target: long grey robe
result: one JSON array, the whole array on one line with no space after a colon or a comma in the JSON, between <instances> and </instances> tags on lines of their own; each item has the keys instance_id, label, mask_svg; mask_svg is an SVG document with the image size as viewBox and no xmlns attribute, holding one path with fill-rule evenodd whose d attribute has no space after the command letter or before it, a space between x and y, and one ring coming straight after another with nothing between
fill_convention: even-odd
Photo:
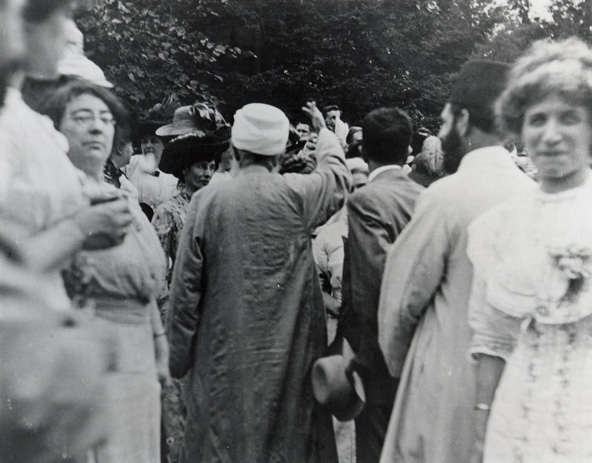
<instances>
[{"instance_id":1,"label":"long grey robe","mask_svg":"<svg viewBox=\"0 0 592 463\"><path fill-rule=\"evenodd\" d=\"M504 200L518 196L533 187L533 182L515 166L507 151L500 147L487 147L469 153L463 158L457 173L434 183L419 197L411 220L388 253L383 276L378 316L379 326L379 342L391 375L401 378L381 458L381 463L461 463L469 461L473 444L474 412L476 380L474 366L469 362L470 329L468 323L468 302L472 279L472 267L466 254L467 227L474 218Z\"/></svg>"},{"instance_id":2,"label":"long grey robe","mask_svg":"<svg viewBox=\"0 0 592 463\"><path fill-rule=\"evenodd\" d=\"M318 168L309 175L278 175L258 166L244 167L232 181L207 186L193 196L178 251L171 292L171 306L167 329L170 341L170 363L172 375L180 377L189 369L191 393L188 398L188 413L182 462L241 462L250 463L279 462L332 462L337 460L330 413L318 409L313 399L310 374L313 362L324 353L326 346L326 326L321 291L311 251L310 230L323 223L342 206L351 182L340 145L334 135L325 129L319 135L317 147Z\"/></svg>"}]
</instances>

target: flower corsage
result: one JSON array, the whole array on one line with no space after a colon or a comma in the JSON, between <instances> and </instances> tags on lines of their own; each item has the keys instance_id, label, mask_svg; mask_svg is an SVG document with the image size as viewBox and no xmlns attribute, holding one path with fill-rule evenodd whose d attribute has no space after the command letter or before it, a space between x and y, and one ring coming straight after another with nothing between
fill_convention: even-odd
<instances>
[{"instance_id":1,"label":"flower corsage","mask_svg":"<svg viewBox=\"0 0 592 463\"><path fill-rule=\"evenodd\" d=\"M555 264L562 274L568 281L568 286L566 292L561 299L561 301L572 302L576 301L580 292L589 279L592 273L590 269L590 259L592 252L590 248L571 245L566 247L553 247L548 251Z\"/></svg>"}]
</instances>

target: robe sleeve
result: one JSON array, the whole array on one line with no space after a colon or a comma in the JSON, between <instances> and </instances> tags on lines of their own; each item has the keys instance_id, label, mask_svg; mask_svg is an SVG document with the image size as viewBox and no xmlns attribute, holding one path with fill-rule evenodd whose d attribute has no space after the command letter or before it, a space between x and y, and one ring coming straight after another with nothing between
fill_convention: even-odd
<instances>
[{"instance_id":1,"label":"robe sleeve","mask_svg":"<svg viewBox=\"0 0 592 463\"><path fill-rule=\"evenodd\" d=\"M426 190L418 199L413 217L395 243L388 251L382 281L378 313L378 334L379 344L391 375L396 378L400 377L408 349L416 327L430 302L435 295L444 275L450 240L447 219L448 215L434 194L434 190Z\"/></svg>"},{"instance_id":2,"label":"robe sleeve","mask_svg":"<svg viewBox=\"0 0 592 463\"><path fill-rule=\"evenodd\" d=\"M181 238L178 253L174 268L170 297L170 306L167 316L166 330L170 346L169 366L173 377L178 378L183 377L193 364L193 356L194 342L199 320L199 308L202 291L203 278L203 256L200 247L203 235L202 226L197 217L197 203L192 200Z\"/></svg>"},{"instance_id":3,"label":"robe sleeve","mask_svg":"<svg viewBox=\"0 0 592 463\"><path fill-rule=\"evenodd\" d=\"M322 129L319 134L315 153L317 158L317 166L311 174L285 174L284 179L299 199L303 212L306 227L311 230L327 222L331 216L341 208L352 185L351 175L345 163L344 152L334 134L326 129Z\"/></svg>"}]
</instances>

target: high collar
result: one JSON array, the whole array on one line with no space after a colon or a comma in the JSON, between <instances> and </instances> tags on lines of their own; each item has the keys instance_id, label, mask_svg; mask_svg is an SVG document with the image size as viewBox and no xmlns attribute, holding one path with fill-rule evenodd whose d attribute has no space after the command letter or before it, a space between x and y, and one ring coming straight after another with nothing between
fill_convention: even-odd
<instances>
[{"instance_id":1,"label":"high collar","mask_svg":"<svg viewBox=\"0 0 592 463\"><path fill-rule=\"evenodd\" d=\"M384 172L390 171L393 170L402 170L402 166L392 164L394 165L388 165L382 166L374 170L369 174L368 179L368 183L372 182L378 176Z\"/></svg>"},{"instance_id":2,"label":"high collar","mask_svg":"<svg viewBox=\"0 0 592 463\"><path fill-rule=\"evenodd\" d=\"M251 164L249 165L244 167L240 167L237 173L237 176L241 176L251 174L269 174L273 173L271 172L267 169L267 167L255 164Z\"/></svg>"},{"instance_id":3,"label":"high collar","mask_svg":"<svg viewBox=\"0 0 592 463\"><path fill-rule=\"evenodd\" d=\"M484 165L493 166L491 165L506 166L512 166L516 167L509 152L504 148L500 146L489 146L474 150L466 154L461 161L458 170L461 171L476 169L482 169Z\"/></svg>"}]
</instances>

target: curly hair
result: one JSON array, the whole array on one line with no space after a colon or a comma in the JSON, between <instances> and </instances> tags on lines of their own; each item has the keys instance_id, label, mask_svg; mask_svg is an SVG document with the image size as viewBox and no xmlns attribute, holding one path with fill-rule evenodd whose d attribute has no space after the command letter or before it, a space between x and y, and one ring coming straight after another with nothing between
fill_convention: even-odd
<instances>
[{"instance_id":1,"label":"curly hair","mask_svg":"<svg viewBox=\"0 0 592 463\"><path fill-rule=\"evenodd\" d=\"M583 41L573 37L568 39L554 43L543 41L535 42L530 48L527 53L517 60L510 73L506 89L496 102L496 113L500 127L510 134L519 137L521 132L525 113L532 104L551 95L556 95L572 104L585 107L592 115L592 51Z\"/></svg>"}]
</instances>

